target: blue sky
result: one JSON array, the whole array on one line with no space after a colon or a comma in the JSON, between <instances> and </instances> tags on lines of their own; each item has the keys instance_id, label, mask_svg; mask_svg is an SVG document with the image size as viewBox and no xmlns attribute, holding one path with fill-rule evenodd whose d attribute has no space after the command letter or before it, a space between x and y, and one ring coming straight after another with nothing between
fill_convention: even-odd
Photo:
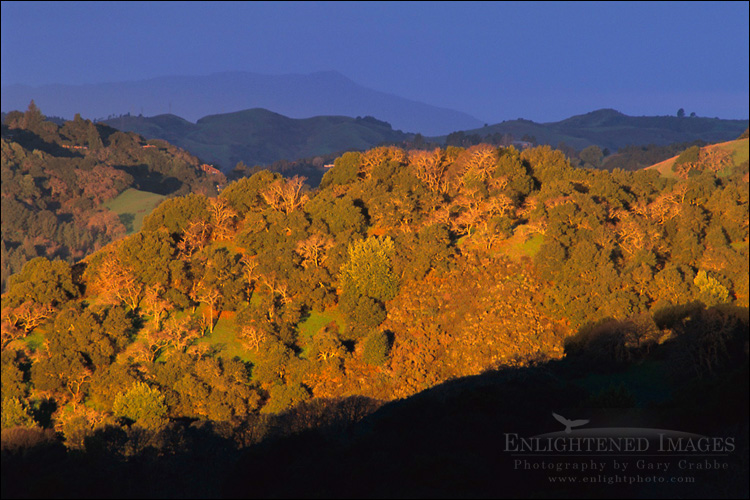
<instances>
[{"instance_id":1,"label":"blue sky","mask_svg":"<svg viewBox=\"0 0 750 500\"><path fill-rule=\"evenodd\" d=\"M608 106L630 115L674 115L679 107L701 116L747 119L750 93L749 2L195 2L2 2L1 84L93 83L144 79L167 75L202 75L224 71L247 71L265 74L304 73L334 69L363 86L467 113L489 123L521 117L545 123Z\"/></svg>"}]
</instances>

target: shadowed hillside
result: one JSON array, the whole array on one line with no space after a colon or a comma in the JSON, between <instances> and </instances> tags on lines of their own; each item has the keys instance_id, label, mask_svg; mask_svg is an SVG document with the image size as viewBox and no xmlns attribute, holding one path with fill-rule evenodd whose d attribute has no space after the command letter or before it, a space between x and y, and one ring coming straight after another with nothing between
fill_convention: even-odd
<instances>
[{"instance_id":1,"label":"shadowed hillside","mask_svg":"<svg viewBox=\"0 0 750 500\"><path fill-rule=\"evenodd\" d=\"M747 342L747 310L723 311L696 307L670 312L680 336L648 350L631 349L632 360L612 364L612 352L601 348L613 342L618 326L614 324L593 336L577 335L565 359L521 368L507 368L447 382L405 399L388 403L357 396L303 403L286 412L268 417L253 416L233 429L219 423L181 421L158 432L135 428L102 427L87 437L81 451L68 451L47 432L19 428L3 431L2 482L3 498L189 497L212 498L532 498L742 498L748 495L748 361L741 345ZM708 437L725 451L684 454L676 450L661 451L657 440L648 440L648 450L615 454L602 450L591 453L556 451L533 453L519 449L521 440L550 433L554 439L582 439L593 429L617 428L605 435L615 440L644 435L652 428L671 438L681 432ZM706 349L688 330L710 328L717 317L735 318L734 328L727 331L723 346L732 354L716 364L712 375L698 377L684 356L695 349ZM568 437L554 415L584 420Z\"/></svg>"},{"instance_id":2,"label":"shadowed hillside","mask_svg":"<svg viewBox=\"0 0 750 500\"><path fill-rule=\"evenodd\" d=\"M249 166L268 165L280 160L293 160L351 150L365 150L386 143L400 143L409 137L400 131L393 130L389 124L370 117L352 118L341 116L320 116L304 119L292 119L264 109L257 108L233 113L207 116L200 119L194 124L173 115L163 115L152 117L124 116L104 122L122 131L135 132L148 138L164 139L208 161L221 166L226 171L232 168L240 161Z\"/></svg>"},{"instance_id":3,"label":"shadowed hillside","mask_svg":"<svg viewBox=\"0 0 750 500\"><path fill-rule=\"evenodd\" d=\"M479 140L487 142L487 138L499 137L510 134L514 140L526 140L533 137L536 144L548 144L554 147L564 142L567 146L579 151L589 146L595 145L603 149L607 148L613 151L631 145L643 145L650 144L663 145L700 140L710 143L731 140L739 136L748 126L748 120L727 120L715 118L663 116L644 116L638 117L628 116L612 109L603 109L576 116L557 122L537 123L524 119L512 120L480 128L463 131L464 136L478 136ZM440 136L438 140L446 140L450 136Z\"/></svg>"},{"instance_id":4,"label":"shadowed hillside","mask_svg":"<svg viewBox=\"0 0 750 500\"><path fill-rule=\"evenodd\" d=\"M58 125L46 119L33 103L25 113L15 112L6 115L2 130L2 286L4 290L8 276L19 271L27 261L40 256L63 259L71 263L134 230L140 219L156 205L155 201L170 195L183 195L192 191L208 193L216 192L216 185L224 181L222 175L210 175L201 169L199 159L163 141L147 141L137 134L119 132L113 128L78 118ZM127 191L141 194L121 197Z\"/></svg>"}]
</instances>

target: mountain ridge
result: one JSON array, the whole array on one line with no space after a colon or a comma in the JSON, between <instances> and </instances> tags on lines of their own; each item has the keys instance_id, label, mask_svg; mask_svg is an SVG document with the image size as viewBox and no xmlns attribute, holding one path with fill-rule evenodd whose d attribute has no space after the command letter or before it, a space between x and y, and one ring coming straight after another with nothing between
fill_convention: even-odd
<instances>
[{"instance_id":1,"label":"mountain ridge","mask_svg":"<svg viewBox=\"0 0 750 500\"><path fill-rule=\"evenodd\" d=\"M149 115L162 114L167 111L182 116L191 121L210 114L218 114L256 107L268 108L294 118L304 118L319 115L376 116L393 124L396 129L435 135L452 131L480 126L482 122L466 113L416 101L361 86L337 71L324 71L306 74L265 75L241 71L234 71L200 76L165 76L144 80L77 85L54 84L35 87L17 84L2 86L2 110L25 109L31 99L50 114L71 118L76 113L93 119L115 114L138 113Z\"/></svg>"},{"instance_id":2,"label":"mountain ridge","mask_svg":"<svg viewBox=\"0 0 750 500\"><path fill-rule=\"evenodd\" d=\"M207 115L192 123L176 115L159 115L152 117L124 116L104 121L112 127L154 138L164 139L228 170L241 161L247 165L268 165L281 160L289 161L352 150L364 150L383 144L416 143L416 136L393 129L390 124L373 117L355 118L344 116L324 115L300 119L292 118L264 108L252 108L230 113ZM706 118L648 117L631 117L613 109L604 108L555 122L541 124L521 119L431 138L427 141L443 144L469 146L482 142L499 144L510 135L515 140L533 137L537 144L548 144L556 148L561 142L579 151L593 145L615 151L625 146L655 144L663 145L696 141L721 142L736 138L747 126L747 121Z\"/></svg>"},{"instance_id":3,"label":"mountain ridge","mask_svg":"<svg viewBox=\"0 0 750 500\"><path fill-rule=\"evenodd\" d=\"M464 136L477 135L482 141L488 136L510 134L516 139L526 136L533 136L538 144L548 144L555 146L562 142L579 151L589 146L596 145L603 149L608 148L613 151L625 146L650 144L665 145L673 143L700 140L707 142L722 142L734 139L748 127L748 119L738 120L701 117L653 116L630 116L610 108L603 108L555 122L539 123L524 119L511 120L479 128L460 131ZM449 136L436 136L431 139L439 141L449 140Z\"/></svg>"}]
</instances>

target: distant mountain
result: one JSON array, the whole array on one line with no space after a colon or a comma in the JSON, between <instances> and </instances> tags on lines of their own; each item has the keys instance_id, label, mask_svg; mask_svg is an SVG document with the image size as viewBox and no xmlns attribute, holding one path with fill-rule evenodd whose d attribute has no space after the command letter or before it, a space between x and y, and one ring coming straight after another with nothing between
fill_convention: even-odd
<instances>
[{"instance_id":1,"label":"distant mountain","mask_svg":"<svg viewBox=\"0 0 750 500\"><path fill-rule=\"evenodd\" d=\"M540 123L521 119L508 121L485 127L463 131L464 137L476 135L483 140L488 137L511 134L517 141L525 136L535 138L537 144L549 144L556 147L561 141L578 151L592 145L596 145L603 149L608 148L613 151L629 145L645 145L649 144L664 145L680 142L688 142L702 140L709 143L726 141L734 139L748 127L748 120L729 120L714 118L663 116L651 116L631 117L613 109L602 109L585 114L575 116L558 122ZM435 138L439 141L447 141L448 135Z\"/></svg>"},{"instance_id":2,"label":"distant mountain","mask_svg":"<svg viewBox=\"0 0 750 500\"><path fill-rule=\"evenodd\" d=\"M207 115L260 107L270 109L292 118L307 118L320 115L373 116L389 122L397 129L429 135L445 134L453 131L481 126L481 122L468 114L434 106L363 87L334 71L307 74L263 75L246 72L230 72L201 76L170 76L138 81L81 85L48 85L37 87L22 85L3 86L0 107L3 111L25 110L31 99L49 114L72 118L76 112L87 118L95 119L127 113L149 115L173 113L192 121Z\"/></svg>"},{"instance_id":3,"label":"distant mountain","mask_svg":"<svg viewBox=\"0 0 750 500\"><path fill-rule=\"evenodd\" d=\"M217 164L227 171L241 161L247 165L267 165L280 160L293 160L351 150L365 150L383 143L395 143L405 141L410 136L400 131L396 131L387 123L371 117L353 118L342 116L320 116L304 119L294 119L264 109L257 108L232 113L207 116L200 119L195 124L174 115L162 115L151 117L124 116L104 121L109 125L125 132L135 132L150 139L163 139L186 150L208 162Z\"/></svg>"}]
</instances>

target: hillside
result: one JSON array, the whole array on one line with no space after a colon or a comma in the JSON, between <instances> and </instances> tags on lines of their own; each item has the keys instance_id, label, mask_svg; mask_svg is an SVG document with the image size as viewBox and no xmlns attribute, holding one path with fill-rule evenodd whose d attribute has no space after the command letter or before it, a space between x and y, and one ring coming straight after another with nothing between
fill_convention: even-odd
<instances>
[{"instance_id":1,"label":"hillside","mask_svg":"<svg viewBox=\"0 0 750 500\"><path fill-rule=\"evenodd\" d=\"M695 158L687 158L689 154L681 154L645 168L658 171L662 175L669 177L688 176L690 169L701 170L709 169L719 172L737 167L748 163L749 153L748 139L744 138L706 146L702 148L694 148Z\"/></svg>"},{"instance_id":2,"label":"hillside","mask_svg":"<svg viewBox=\"0 0 750 500\"><path fill-rule=\"evenodd\" d=\"M244 111L203 117L194 124L174 115L161 115L153 117L125 116L104 121L109 125L120 130L137 133L145 137L164 139L228 171L240 161L249 166L259 165L266 166L280 160L293 160L342 152L348 150L366 150L384 143L400 143L409 137L402 132L393 130L389 124L370 117L360 118L350 118L342 116L320 116L303 119L292 119L264 109L250 109Z\"/></svg>"},{"instance_id":3,"label":"hillside","mask_svg":"<svg viewBox=\"0 0 750 500\"><path fill-rule=\"evenodd\" d=\"M264 75L247 72L229 72L200 76L170 76L138 81L77 85L48 85L37 87L18 85L3 86L0 101L2 111L23 110L32 99L50 114L71 119L76 112L89 119L99 119L109 116L129 113L150 116L168 113L184 117L192 122L209 115L253 108L265 108L298 119L325 115L348 116L373 116L390 123L397 129L407 132L435 135L480 126L482 122L466 113L434 106L363 87L335 71L325 71L308 74Z\"/></svg>"},{"instance_id":4,"label":"hillside","mask_svg":"<svg viewBox=\"0 0 750 500\"><path fill-rule=\"evenodd\" d=\"M722 455L736 479L747 477L748 263L748 172L742 165L669 179L652 170L612 172L572 167L562 152L543 146L520 150L483 145L406 151L393 146L341 154L316 188L266 170L225 186L217 197L193 193L165 200L144 219L140 231L112 243L73 265L39 257L12 276L2 297L3 489L45 496L49 487L77 497L118 492L135 496L239 496L332 496L455 497L544 496L548 471L514 471L505 433L533 436L563 432L560 418L591 420L591 427L636 426L736 439L736 447ZM720 484L726 497L743 496L748 485L710 473L708 481L678 488L674 496L700 496ZM623 487L623 496L650 497L649 484ZM40 449L55 467L39 468L35 458ZM576 499L579 489L551 490Z\"/></svg>"},{"instance_id":5,"label":"hillside","mask_svg":"<svg viewBox=\"0 0 750 500\"><path fill-rule=\"evenodd\" d=\"M7 115L2 128L2 288L10 274L19 272L27 261L40 256L63 259L71 263L132 231L134 222L156 206L152 200L192 192L216 192L216 186L222 176L212 176L200 169L200 160L163 141L147 141L137 134L119 132L107 126L78 118L60 125L46 120L35 105L25 113L18 112ZM138 197L127 196L128 200L120 198L127 190L138 190L151 200L141 207ZM113 211L107 206L113 202Z\"/></svg>"},{"instance_id":6,"label":"hillside","mask_svg":"<svg viewBox=\"0 0 750 500\"><path fill-rule=\"evenodd\" d=\"M516 140L520 140L525 136L533 136L538 144L548 144L554 147L562 142L578 151L590 146L594 145L614 151L630 145L645 145L650 144L663 145L700 140L710 143L727 141L738 137L748 126L748 120L727 120L715 118L663 116L648 116L636 117L628 116L612 109L602 109L556 122L538 123L527 120L511 120L481 128L462 131L465 136L477 136L484 141L489 138L510 134ZM448 136L439 136L436 140L445 141Z\"/></svg>"}]
</instances>

